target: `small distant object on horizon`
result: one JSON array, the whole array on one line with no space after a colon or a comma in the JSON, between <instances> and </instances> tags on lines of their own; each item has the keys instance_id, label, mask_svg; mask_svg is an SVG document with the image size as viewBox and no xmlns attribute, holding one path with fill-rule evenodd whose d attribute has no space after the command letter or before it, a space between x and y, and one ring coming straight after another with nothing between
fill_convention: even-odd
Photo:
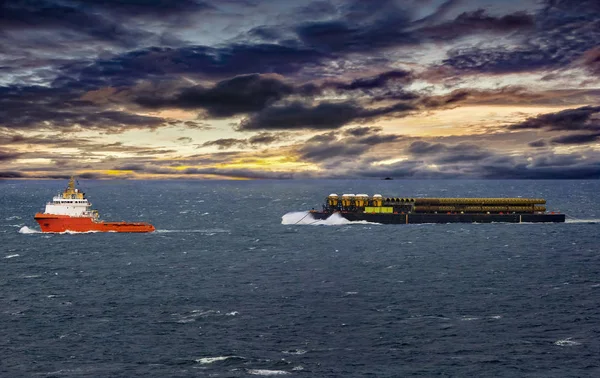
<instances>
[{"instance_id":1,"label":"small distant object on horizon","mask_svg":"<svg viewBox=\"0 0 600 378\"><path fill-rule=\"evenodd\" d=\"M392 180L394 179L390 177L386 177L382 180Z\"/></svg>"}]
</instances>

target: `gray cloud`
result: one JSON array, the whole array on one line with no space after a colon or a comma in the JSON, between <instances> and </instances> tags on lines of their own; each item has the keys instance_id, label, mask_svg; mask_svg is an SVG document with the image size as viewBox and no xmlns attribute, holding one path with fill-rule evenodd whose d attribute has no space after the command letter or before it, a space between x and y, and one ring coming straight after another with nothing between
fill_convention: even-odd
<instances>
[{"instance_id":1,"label":"gray cloud","mask_svg":"<svg viewBox=\"0 0 600 378\"><path fill-rule=\"evenodd\" d=\"M407 152L415 156L428 160L437 164L449 164L463 162L475 162L480 161L492 156L494 154L478 145L467 143L461 143L453 145L443 144L445 143L432 143L424 141L415 141L408 146Z\"/></svg>"},{"instance_id":2,"label":"gray cloud","mask_svg":"<svg viewBox=\"0 0 600 378\"><path fill-rule=\"evenodd\" d=\"M221 81L210 88L199 86L185 88L170 98L151 97L142 95L135 100L140 105L152 108L169 107L187 109L205 109L210 117L229 117L237 114L260 111L268 105L294 92L294 87L285 83L277 78L255 74L239 76Z\"/></svg>"},{"instance_id":3,"label":"gray cloud","mask_svg":"<svg viewBox=\"0 0 600 378\"><path fill-rule=\"evenodd\" d=\"M0 171L0 179L15 178L21 178L25 177L22 173L15 171Z\"/></svg>"},{"instance_id":4,"label":"gray cloud","mask_svg":"<svg viewBox=\"0 0 600 378\"><path fill-rule=\"evenodd\" d=\"M387 107L367 109L352 101L333 103L323 102L315 106L311 106L298 102L268 107L261 112L242 121L239 126L239 130L278 130L311 129L319 130L336 129L352 122L370 120L384 115L393 114L397 116L405 115L415 108L411 105L400 103Z\"/></svg>"},{"instance_id":5,"label":"gray cloud","mask_svg":"<svg viewBox=\"0 0 600 378\"><path fill-rule=\"evenodd\" d=\"M552 138L551 141L554 144L562 144L573 145L586 144L596 142L600 140L600 133L596 133L592 134L574 134L561 136Z\"/></svg>"},{"instance_id":6,"label":"gray cloud","mask_svg":"<svg viewBox=\"0 0 600 378\"><path fill-rule=\"evenodd\" d=\"M0 162L2 162L14 160L18 158L18 157L22 155L22 153L15 152L11 151L0 150Z\"/></svg>"},{"instance_id":7,"label":"gray cloud","mask_svg":"<svg viewBox=\"0 0 600 378\"><path fill-rule=\"evenodd\" d=\"M210 147L214 146L219 148L221 150L237 147L238 148L262 146L268 145L285 140L288 135L285 133L273 133L263 132L246 139L232 138L224 138L205 142L198 147Z\"/></svg>"},{"instance_id":8,"label":"gray cloud","mask_svg":"<svg viewBox=\"0 0 600 378\"><path fill-rule=\"evenodd\" d=\"M523 122L512 125L508 128L514 130L533 129L545 129L549 131L561 131L600 130L600 106L587 106L574 109L569 109L554 113L543 114L535 117L532 117Z\"/></svg>"},{"instance_id":9,"label":"gray cloud","mask_svg":"<svg viewBox=\"0 0 600 378\"><path fill-rule=\"evenodd\" d=\"M374 146L394 142L399 140L401 136L393 134L379 134L380 128L370 128L367 133L363 130L367 128L350 129L350 133L344 133L345 137L336 132L332 132L317 135L309 139L301 146L296 150L301 159L318 163L327 162L332 159L359 159L361 155L369 150Z\"/></svg>"},{"instance_id":10,"label":"gray cloud","mask_svg":"<svg viewBox=\"0 0 600 378\"><path fill-rule=\"evenodd\" d=\"M535 26L529 33L524 34L520 43L515 46L496 46L492 48L472 47L461 47L450 51L443 64L461 71L469 71L489 73L506 73L532 71L548 69L564 68L576 61L587 51L597 46L597 41L600 37L600 11L597 0L546 0L544 9L536 15Z\"/></svg>"},{"instance_id":11,"label":"gray cloud","mask_svg":"<svg viewBox=\"0 0 600 378\"><path fill-rule=\"evenodd\" d=\"M153 128L165 125L166 119L156 117L137 115L129 112L105 109L77 99L77 91L58 88L47 88L39 86L20 87L15 86L0 87L0 127L11 129L32 129L36 130L51 129L68 129L83 128L103 130L107 132L120 132L130 128Z\"/></svg>"}]
</instances>

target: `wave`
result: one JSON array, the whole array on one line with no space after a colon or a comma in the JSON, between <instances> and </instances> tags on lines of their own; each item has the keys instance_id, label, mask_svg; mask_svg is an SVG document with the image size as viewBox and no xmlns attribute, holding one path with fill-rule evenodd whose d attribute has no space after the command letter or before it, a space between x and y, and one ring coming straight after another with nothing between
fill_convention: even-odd
<instances>
[{"instance_id":1,"label":"wave","mask_svg":"<svg viewBox=\"0 0 600 378\"><path fill-rule=\"evenodd\" d=\"M286 375L290 374L289 372L280 370L276 370L258 369L250 369L249 368L248 373L252 375L262 375L266 376L275 375Z\"/></svg>"},{"instance_id":2,"label":"wave","mask_svg":"<svg viewBox=\"0 0 600 378\"><path fill-rule=\"evenodd\" d=\"M216 357L207 357L196 359L195 361L201 364L211 364L215 362L223 361L231 359L244 359L243 357L233 356L220 356Z\"/></svg>"},{"instance_id":3,"label":"wave","mask_svg":"<svg viewBox=\"0 0 600 378\"><path fill-rule=\"evenodd\" d=\"M3 258L7 259L14 258L14 257L18 257L21 255L17 254L11 254L13 255L8 255Z\"/></svg>"},{"instance_id":4,"label":"wave","mask_svg":"<svg viewBox=\"0 0 600 378\"><path fill-rule=\"evenodd\" d=\"M154 232L155 233L205 233L209 234L222 233L227 233L231 232L230 230L222 229L190 229L186 230L182 229L171 229L173 230L165 229L159 229Z\"/></svg>"},{"instance_id":5,"label":"wave","mask_svg":"<svg viewBox=\"0 0 600 378\"><path fill-rule=\"evenodd\" d=\"M94 230L90 231L81 232L75 231L67 230L63 232L47 232L50 234L62 234L60 235L69 234L85 234L96 233L100 233L101 231ZM18 232L22 234L42 234L42 232L34 229L32 229L27 226L23 226Z\"/></svg>"},{"instance_id":6,"label":"wave","mask_svg":"<svg viewBox=\"0 0 600 378\"><path fill-rule=\"evenodd\" d=\"M598 224L600 223L600 219L578 219L570 218L570 217L565 220L565 223L581 223L594 224Z\"/></svg>"},{"instance_id":7,"label":"wave","mask_svg":"<svg viewBox=\"0 0 600 378\"><path fill-rule=\"evenodd\" d=\"M365 221L350 221L344 218L339 214L335 213L324 220L316 220L309 211L304 211L302 212L293 212L287 213L282 216L282 220L281 224L288 225L326 225L330 226L339 225L364 224L370 224L368 225L379 224Z\"/></svg>"},{"instance_id":8,"label":"wave","mask_svg":"<svg viewBox=\"0 0 600 378\"><path fill-rule=\"evenodd\" d=\"M573 338L568 338L560 340L559 340L553 343L556 345L559 346L574 346L581 345L581 343L574 341L570 340Z\"/></svg>"},{"instance_id":9,"label":"wave","mask_svg":"<svg viewBox=\"0 0 600 378\"><path fill-rule=\"evenodd\" d=\"M18 232L22 234L38 234L42 232L30 228L26 226L24 226L20 228Z\"/></svg>"},{"instance_id":10,"label":"wave","mask_svg":"<svg viewBox=\"0 0 600 378\"><path fill-rule=\"evenodd\" d=\"M292 350L282 351L283 354L294 355L302 355L306 353L307 353L307 351L302 349L296 349Z\"/></svg>"}]
</instances>

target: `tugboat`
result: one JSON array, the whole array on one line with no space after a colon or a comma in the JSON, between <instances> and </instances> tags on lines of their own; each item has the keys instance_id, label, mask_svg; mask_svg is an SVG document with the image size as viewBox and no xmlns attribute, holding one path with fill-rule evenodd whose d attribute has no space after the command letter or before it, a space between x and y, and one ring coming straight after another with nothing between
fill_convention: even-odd
<instances>
[{"instance_id":1,"label":"tugboat","mask_svg":"<svg viewBox=\"0 0 600 378\"><path fill-rule=\"evenodd\" d=\"M85 194L75 187L75 180L72 176L67 188L60 194L54 197L52 202L47 202L44 213L36 213L34 218L40 226L42 232L58 233L67 231L74 232L109 232L146 233L155 231L155 227L148 223L140 222L136 223L122 222L106 222L99 220L99 215L97 211L91 209L91 203L85 198Z\"/></svg>"},{"instance_id":2,"label":"tugboat","mask_svg":"<svg viewBox=\"0 0 600 378\"><path fill-rule=\"evenodd\" d=\"M365 194L345 194L340 197L336 194L330 194L326 199L321 211L313 210L309 212L315 220L323 220L336 213L351 221L365 221L384 224L458 223L540 223L544 222L555 223L565 222L565 215L557 212L546 212L546 200L541 198L410 198L384 197L378 193L371 197Z\"/></svg>"}]
</instances>

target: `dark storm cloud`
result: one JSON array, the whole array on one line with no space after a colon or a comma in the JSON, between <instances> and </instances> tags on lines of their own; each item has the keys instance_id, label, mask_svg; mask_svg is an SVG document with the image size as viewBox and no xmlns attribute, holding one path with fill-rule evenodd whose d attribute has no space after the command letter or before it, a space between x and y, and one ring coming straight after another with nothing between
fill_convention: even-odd
<instances>
[{"instance_id":1,"label":"dark storm cloud","mask_svg":"<svg viewBox=\"0 0 600 378\"><path fill-rule=\"evenodd\" d=\"M267 145L282 141L287 137L287 133L268 133L264 132L248 138L248 143L254 145Z\"/></svg>"},{"instance_id":2,"label":"dark storm cloud","mask_svg":"<svg viewBox=\"0 0 600 378\"><path fill-rule=\"evenodd\" d=\"M238 43L216 48L198 45L178 48L154 47L130 52L105 59L98 60L90 64L81 63L63 67L62 74L55 81L55 85L62 84L87 86L91 89L101 86L128 86L142 79L153 79L188 74L194 74L214 78L221 78L252 73L274 73L285 74L298 72L305 64L317 63L326 56L322 53L318 52L313 49L291 45Z\"/></svg>"},{"instance_id":3,"label":"dark storm cloud","mask_svg":"<svg viewBox=\"0 0 600 378\"><path fill-rule=\"evenodd\" d=\"M344 131L344 134L349 135L347 136L362 137L371 134L375 134L383 130L379 127L356 127L354 128L348 129Z\"/></svg>"},{"instance_id":4,"label":"dark storm cloud","mask_svg":"<svg viewBox=\"0 0 600 378\"><path fill-rule=\"evenodd\" d=\"M214 146L219 148L221 150L228 149L236 147L241 148L249 146L251 147L255 147L268 145L282 141L287 137L287 133L271 133L263 132L246 139L230 138L224 138L205 142L198 147L210 147Z\"/></svg>"},{"instance_id":5,"label":"dark storm cloud","mask_svg":"<svg viewBox=\"0 0 600 378\"><path fill-rule=\"evenodd\" d=\"M184 89L170 98L158 98L147 96L141 96L136 99L137 103L143 106L154 108L165 107L188 109L205 109L209 116L220 118L239 114L259 111L268 105L294 92L294 87L277 78L254 74L239 76L218 82L212 88L206 88L202 86L196 86Z\"/></svg>"},{"instance_id":6,"label":"dark storm cloud","mask_svg":"<svg viewBox=\"0 0 600 378\"><path fill-rule=\"evenodd\" d=\"M199 109L205 110L208 116L214 118L225 118L240 114L256 113L281 100L291 96L313 99L331 90L343 95L360 96L349 92L358 90L372 94L377 90L381 90L377 101L390 100L396 100L398 89L392 90L388 87L391 83L400 84L406 84L412 80L410 71L392 70L372 76L356 79L350 82L334 81L327 81L321 84L310 83L299 85L293 85L286 82L277 75L265 75L258 74L240 75L217 82L211 87L199 85L175 90L165 94L165 90L160 86L151 90L142 90L137 94L133 95L135 103L147 108L166 108ZM415 94L411 94L408 98L406 94L402 99L408 101L419 97Z\"/></svg>"},{"instance_id":7,"label":"dark storm cloud","mask_svg":"<svg viewBox=\"0 0 600 378\"><path fill-rule=\"evenodd\" d=\"M0 162L2 162L14 160L18 158L18 157L22 155L23 154L11 151L0 150Z\"/></svg>"},{"instance_id":8,"label":"dark storm cloud","mask_svg":"<svg viewBox=\"0 0 600 378\"><path fill-rule=\"evenodd\" d=\"M512 125L508 128L514 130L531 129L544 129L550 131L579 131L584 130L593 131L600 130L600 106L587 106L575 109L569 109L554 113L543 114L535 117L532 117L523 122Z\"/></svg>"},{"instance_id":9,"label":"dark storm cloud","mask_svg":"<svg viewBox=\"0 0 600 378\"><path fill-rule=\"evenodd\" d=\"M164 125L166 120L162 118L139 115L126 112L101 108L84 101L76 100L77 91L37 86L23 87L13 86L9 87L0 87L0 127L11 129L66 129L83 128L103 130L107 132L120 132L130 128L154 128Z\"/></svg>"},{"instance_id":10,"label":"dark storm cloud","mask_svg":"<svg viewBox=\"0 0 600 378\"><path fill-rule=\"evenodd\" d=\"M398 81L405 84L413 80L411 72L402 70L393 70L391 71L387 71L372 77L358 78L349 83L337 82L326 82L322 87L329 88L333 88L346 91L359 90L367 90L385 87L390 81Z\"/></svg>"},{"instance_id":11,"label":"dark storm cloud","mask_svg":"<svg viewBox=\"0 0 600 378\"><path fill-rule=\"evenodd\" d=\"M417 155L425 155L436 154L447 150L447 145L440 143L432 143L424 141L418 141L411 143L407 150L410 154Z\"/></svg>"},{"instance_id":12,"label":"dark storm cloud","mask_svg":"<svg viewBox=\"0 0 600 378\"><path fill-rule=\"evenodd\" d=\"M497 32L507 32L515 30L524 30L534 27L534 19L531 15L521 12L511 14L499 17L495 17L488 15L482 8L474 11L461 13L455 20L424 28L419 31L424 35L439 40L452 40L467 35L471 35L480 31Z\"/></svg>"},{"instance_id":13,"label":"dark storm cloud","mask_svg":"<svg viewBox=\"0 0 600 378\"><path fill-rule=\"evenodd\" d=\"M134 164L129 163L131 164L127 164L116 166L112 169L116 170L133 171L144 171L146 168L146 166L142 164L138 164L132 163Z\"/></svg>"},{"instance_id":14,"label":"dark storm cloud","mask_svg":"<svg viewBox=\"0 0 600 378\"><path fill-rule=\"evenodd\" d=\"M506 155L498 151L489 151L486 157L480 161L470 160L455 160L441 159L437 156L429 156L423 155L415 158L387 165L357 165L353 172L348 172L351 177L366 177L423 178L448 178L452 179L461 178L516 179L595 179L600 178L600 156L592 154L588 159L577 153L573 154L536 153L519 156ZM430 165L435 162L435 166Z\"/></svg>"},{"instance_id":15,"label":"dark storm cloud","mask_svg":"<svg viewBox=\"0 0 600 378\"><path fill-rule=\"evenodd\" d=\"M600 133L596 133L592 134L578 134L566 135L552 138L551 141L552 143L556 144L575 145L586 144L599 141L600 139Z\"/></svg>"},{"instance_id":16,"label":"dark storm cloud","mask_svg":"<svg viewBox=\"0 0 600 378\"><path fill-rule=\"evenodd\" d=\"M527 144L531 147L537 148L541 147L545 147L547 144L547 142L543 140L537 140L529 143Z\"/></svg>"},{"instance_id":17,"label":"dark storm cloud","mask_svg":"<svg viewBox=\"0 0 600 378\"><path fill-rule=\"evenodd\" d=\"M463 13L453 20L434 25L430 25L435 18L430 19L426 22L420 21L412 22L410 10L399 7L395 1L352 1L342 8L342 13L340 17L322 21L315 21L303 23L297 26L295 30L298 37L305 45L314 47L322 51L339 53L356 52L366 52L393 47L412 46L429 41L437 41L452 40L478 33L503 33L511 31L530 28L533 24L533 17L520 12L500 17L494 17L486 14L484 10L479 10ZM442 7L450 7L454 6L453 2L446 2Z\"/></svg>"},{"instance_id":18,"label":"dark storm cloud","mask_svg":"<svg viewBox=\"0 0 600 378\"><path fill-rule=\"evenodd\" d=\"M450 145L442 143L432 143L424 141L415 141L408 146L407 152L415 156L428 158L437 163L446 164L462 162L474 162L482 160L492 156L491 152L487 151L478 145L467 143L461 143L454 145Z\"/></svg>"},{"instance_id":19,"label":"dark storm cloud","mask_svg":"<svg viewBox=\"0 0 600 378\"><path fill-rule=\"evenodd\" d=\"M340 142L333 142L335 143L321 144L313 144L315 145L307 144L298 150L302 159L313 162L320 162L334 158L348 158L360 156L369 149L369 145L353 144L347 144Z\"/></svg>"},{"instance_id":20,"label":"dark storm cloud","mask_svg":"<svg viewBox=\"0 0 600 378\"><path fill-rule=\"evenodd\" d=\"M29 146L40 145L44 145L50 147L75 148L84 144L90 143L91 139L81 138L77 138L61 136L25 136L21 134L15 134L12 133L8 134L0 134L0 145L25 145Z\"/></svg>"},{"instance_id":21,"label":"dark storm cloud","mask_svg":"<svg viewBox=\"0 0 600 378\"><path fill-rule=\"evenodd\" d=\"M178 151L174 150L169 150L157 148L153 149L147 147L141 146L128 145L121 142L117 142L113 143L104 144L98 143L89 143L79 146L79 149L88 153L104 153L117 152L133 154L138 155L152 155L174 153Z\"/></svg>"},{"instance_id":22,"label":"dark storm cloud","mask_svg":"<svg viewBox=\"0 0 600 378\"><path fill-rule=\"evenodd\" d=\"M169 0L102 0L98 1L80 0L70 0L71 3L79 4L84 7L100 9L106 10L107 12L130 16L152 16L161 18L167 15L174 14L189 14L187 13L214 9L214 7L209 1L191 0L179 0L175 1Z\"/></svg>"},{"instance_id":23,"label":"dark storm cloud","mask_svg":"<svg viewBox=\"0 0 600 378\"><path fill-rule=\"evenodd\" d=\"M0 179L13 178L21 178L25 177L21 172L13 171L0 171Z\"/></svg>"},{"instance_id":24,"label":"dark storm cloud","mask_svg":"<svg viewBox=\"0 0 600 378\"><path fill-rule=\"evenodd\" d=\"M327 161L331 159L337 159L341 158L350 159L355 159L375 146L393 142L400 140L401 136L393 134L379 134L380 128L359 128L351 129L342 136L335 132L317 135L309 139L301 146L297 150L298 155L304 160L318 163Z\"/></svg>"},{"instance_id":25,"label":"dark storm cloud","mask_svg":"<svg viewBox=\"0 0 600 378\"><path fill-rule=\"evenodd\" d=\"M235 147L242 147L246 144L246 140L244 139L230 138L223 138L221 139L214 140L212 141L208 141L202 144L201 147L210 147L214 146L219 148L220 149L227 149Z\"/></svg>"},{"instance_id":26,"label":"dark storm cloud","mask_svg":"<svg viewBox=\"0 0 600 378\"><path fill-rule=\"evenodd\" d=\"M412 105L401 103L387 107L368 109L352 101L333 103L325 102L312 106L297 102L269 107L257 114L243 120L239 126L239 130L278 130L311 129L319 130L336 129L355 121L364 121L391 114L398 116L404 115L409 111L415 109Z\"/></svg>"},{"instance_id":27,"label":"dark storm cloud","mask_svg":"<svg viewBox=\"0 0 600 378\"><path fill-rule=\"evenodd\" d=\"M143 33L130 31L122 25L111 20L111 18L94 12L87 12L74 2L64 2L48 0L5 0L0 3L0 31L12 30L19 31L30 29L72 30L76 33L86 34L94 38L101 40L117 41L129 37L140 37Z\"/></svg>"},{"instance_id":28,"label":"dark storm cloud","mask_svg":"<svg viewBox=\"0 0 600 378\"><path fill-rule=\"evenodd\" d=\"M600 162L582 162L578 164L568 165L560 164L560 161L555 161L556 164L551 166L537 166L519 162L515 164L484 165L480 168L483 173L478 177L496 179L596 179L600 178Z\"/></svg>"},{"instance_id":29,"label":"dark storm cloud","mask_svg":"<svg viewBox=\"0 0 600 378\"><path fill-rule=\"evenodd\" d=\"M597 42L600 38L600 8L596 0L572 0L564 1L546 0L545 8L536 15L535 26L530 32L523 35L522 42L514 46L496 46L492 48L470 47L463 47L449 51L449 56L443 63L460 71L470 71L490 73L507 73L566 67L578 59L587 51L597 46Z\"/></svg>"}]
</instances>

